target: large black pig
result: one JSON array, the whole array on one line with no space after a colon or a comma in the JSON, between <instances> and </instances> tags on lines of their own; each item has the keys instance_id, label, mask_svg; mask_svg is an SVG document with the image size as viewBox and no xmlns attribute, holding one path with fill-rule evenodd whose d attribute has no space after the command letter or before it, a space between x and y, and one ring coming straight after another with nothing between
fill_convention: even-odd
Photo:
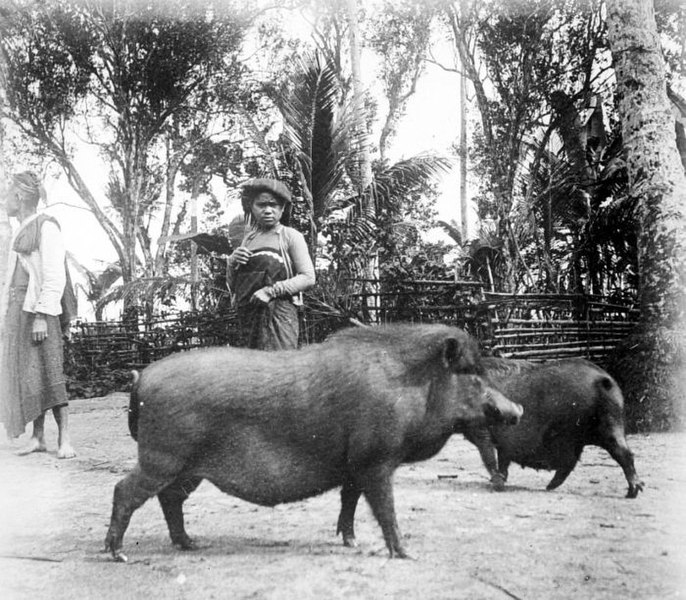
<instances>
[{"instance_id":1,"label":"large black pig","mask_svg":"<svg viewBox=\"0 0 686 600\"><path fill-rule=\"evenodd\" d=\"M184 549L194 546L184 527L182 503L204 478L223 491L247 501L266 506L300 500L342 485L343 515L340 522L346 544L352 540L352 522L347 526L344 516L363 494L380 525L391 556L406 557L396 520L392 484L393 471L402 463L427 459L439 451L459 424L489 420L517 421L522 407L512 403L480 377L480 359L476 343L462 330L439 325L417 326L400 326L351 329L333 336L330 340L295 351L267 352L223 347L176 354L150 365L135 382L131 397L129 428L138 442L138 466L115 486L111 521L105 543L115 559L125 561L121 543L133 512L152 496L158 495L173 543Z\"/></svg>"},{"instance_id":2,"label":"large black pig","mask_svg":"<svg viewBox=\"0 0 686 600\"><path fill-rule=\"evenodd\" d=\"M596 445L606 450L622 466L628 485L627 497L634 499L643 488L635 470L633 455L626 442L624 423L624 400L619 386L607 372L590 362L582 359L571 359L538 363L528 361L497 358L483 358L482 363L490 380L509 398L524 407L524 414L518 425L508 428L471 424L460 429L467 439L477 446L495 489L502 490L508 475L508 467L513 462L536 469L556 470L554 476L547 486L548 491L559 487L575 467L585 446Z\"/></svg>"}]
</instances>

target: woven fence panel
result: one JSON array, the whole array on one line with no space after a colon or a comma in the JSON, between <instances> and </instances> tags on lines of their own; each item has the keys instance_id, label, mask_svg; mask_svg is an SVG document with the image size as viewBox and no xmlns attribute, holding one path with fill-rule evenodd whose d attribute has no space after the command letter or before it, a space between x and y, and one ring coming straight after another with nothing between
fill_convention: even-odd
<instances>
[{"instance_id":1,"label":"woven fence panel","mask_svg":"<svg viewBox=\"0 0 686 600\"><path fill-rule=\"evenodd\" d=\"M577 296L484 294L478 285L468 282L418 282L394 288L388 285L348 295L345 313L308 304L301 312L301 344L317 343L339 329L356 324L379 324L397 322L432 323L439 322L462 327L479 339L485 352L501 356L539 360L577 356L588 358L602 364L611 351L628 335L636 323L638 315L631 303L610 302L603 298ZM132 327L124 322L79 322L72 327L71 338L66 347L67 362L74 377L101 369L127 369L140 368L171 353L209 346L237 345L238 335L235 310L221 312L179 313L156 317Z\"/></svg>"},{"instance_id":2,"label":"woven fence panel","mask_svg":"<svg viewBox=\"0 0 686 600\"><path fill-rule=\"evenodd\" d=\"M573 357L584 357L602 365L613 350L637 326L638 312L631 303L622 304L606 301L598 297L563 295L534 295L512 296L489 294L483 304L483 311L489 318L489 342L491 351L498 356L536 360L543 360Z\"/></svg>"}]
</instances>

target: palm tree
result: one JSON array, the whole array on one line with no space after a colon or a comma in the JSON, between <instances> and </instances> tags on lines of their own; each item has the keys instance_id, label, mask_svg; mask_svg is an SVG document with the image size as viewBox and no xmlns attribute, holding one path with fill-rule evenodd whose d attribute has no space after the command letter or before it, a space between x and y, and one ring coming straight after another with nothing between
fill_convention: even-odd
<instances>
[{"instance_id":1,"label":"palm tree","mask_svg":"<svg viewBox=\"0 0 686 600\"><path fill-rule=\"evenodd\" d=\"M359 168L359 153L366 151L368 144L365 125L369 118L364 108L346 101L334 68L317 54L304 56L300 62L300 74L289 87L273 97L284 118L284 141L293 171L297 173L310 227L310 245L314 251L318 234L325 230L335 238L334 244L348 248L347 259L354 258L353 264L358 265L360 260L371 255L376 242L380 215L396 213L403 197L427 184L449 167L449 160L424 154L394 164L374 163L372 184L362 189Z\"/></svg>"},{"instance_id":2,"label":"palm tree","mask_svg":"<svg viewBox=\"0 0 686 600\"><path fill-rule=\"evenodd\" d=\"M359 183L354 165L358 153L367 141L362 133L366 115L352 104L345 103L336 72L333 66L325 61L317 54L303 56L299 61L299 72L288 87L280 90L274 96L274 100L283 117L287 161L297 175L310 227L309 238L312 251L316 246L317 235L332 212L344 207L355 194L355 186Z\"/></svg>"}]
</instances>

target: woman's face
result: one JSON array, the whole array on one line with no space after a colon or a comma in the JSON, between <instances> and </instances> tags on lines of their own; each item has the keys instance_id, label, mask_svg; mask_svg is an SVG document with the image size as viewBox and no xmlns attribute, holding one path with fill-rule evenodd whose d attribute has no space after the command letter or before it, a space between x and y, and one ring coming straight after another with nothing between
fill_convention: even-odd
<instances>
[{"instance_id":1,"label":"woman's face","mask_svg":"<svg viewBox=\"0 0 686 600\"><path fill-rule=\"evenodd\" d=\"M258 226L264 229L271 229L279 223L284 210L284 203L279 199L269 192L262 192L252 201L251 209L253 217Z\"/></svg>"},{"instance_id":2,"label":"woman's face","mask_svg":"<svg viewBox=\"0 0 686 600\"><path fill-rule=\"evenodd\" d=\"M20 212L22 206L22 202L21 197L18 191L14 185L9 185L6 191L6 196L5 207L6 211L9 216L17 216Z\"/></svg>"}]
</instances>

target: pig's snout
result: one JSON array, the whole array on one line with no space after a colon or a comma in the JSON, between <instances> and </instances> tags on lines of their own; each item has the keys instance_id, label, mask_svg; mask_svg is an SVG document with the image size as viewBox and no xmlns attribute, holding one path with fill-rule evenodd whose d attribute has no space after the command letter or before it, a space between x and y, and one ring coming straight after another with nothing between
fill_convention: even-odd
<instances>
[{"instance_id":1,"label":"pig's snout","mask_svg":"<svg viewBox=\"0 0 686 600\"><path fill-rule=\"evenodd\" d=\"M500 423L511 425L517 424L523 414L523 407L519 404L512 402L495 389L489 388L486 392L486 402L484 405L484 413L488 422L493 424Z\"/></svg>"}]
</instances>

